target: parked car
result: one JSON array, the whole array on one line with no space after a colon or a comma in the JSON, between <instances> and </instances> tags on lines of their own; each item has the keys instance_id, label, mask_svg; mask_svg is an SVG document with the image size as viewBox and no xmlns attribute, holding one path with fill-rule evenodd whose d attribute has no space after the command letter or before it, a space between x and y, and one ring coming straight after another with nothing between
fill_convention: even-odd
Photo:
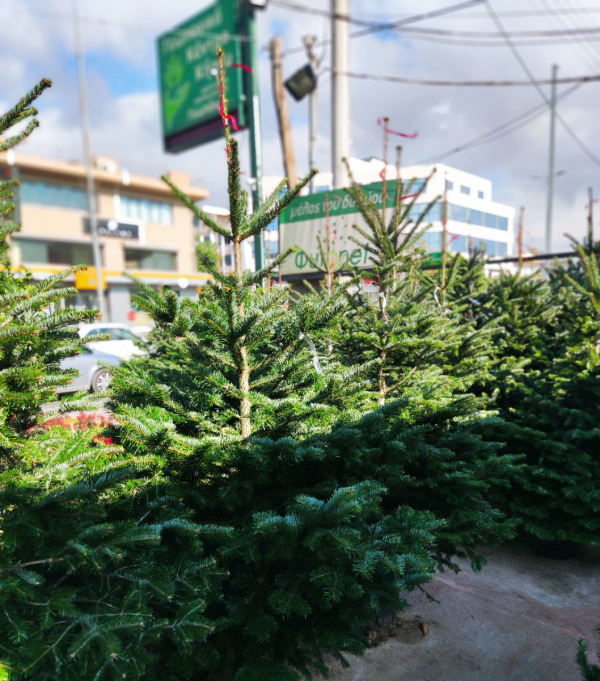
<instances>
[{"instance_id":1,"label":"parked car","mask_svg":"<svg viewBox=\"0 0 600 681\"><path fill-rule=\"evenodd\" d=\"M117 356L122 360L127 360L133 357L147 354L145 347L147 341L142 337L133 332L129 327L124 324L112 323L99 323L95 324L81 324L79 328L79 336L84 339L86 347ZM108 334L109 340L94 340L94 336Z\"/></svg>"},{"instance_id":2,"label":"parked car","mask_svg":"<svg viewBox=\"0 0 600 681\"><path fill-rule=\"evenodd\" d=\"M80 375L73 378L71 383L58 389L59 394L84 390L95 392L108 388L112 375L110 366L118 366L120 362L120 357L103 352L95 348L84 346L82 353L76 356L63 359L61 363L61 369L77 369Z\"/></svg>"}]
</instances>

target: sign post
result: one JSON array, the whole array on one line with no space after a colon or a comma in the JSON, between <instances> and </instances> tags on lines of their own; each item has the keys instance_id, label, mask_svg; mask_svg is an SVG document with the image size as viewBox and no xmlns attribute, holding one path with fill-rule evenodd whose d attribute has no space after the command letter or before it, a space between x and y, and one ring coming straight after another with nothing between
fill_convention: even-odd
<instances>
[{"instance_id":1,"label":"sign post","mask_svg":"<svg viewBox=\"0 0 600 681\"><path fill-rule=\"evenodd\" d=\"M242 46L239 36L244 31L238 7L238 0L218 0L215 4L160 37L158 41L158 53L164 146L166 151L176 153L213 140L223 136L223 125L219 110L219 100L216 75L218 67L217 48L222 46L227 60L226 65L243 63ZM242 69L234 68L227 71L227 94L229 111L236 119L239 129L245 129L247 125L246 107Z\"/></svg>"},{"instance_id":2,"label":"sign post","mask_svg":"<svg viewBox=\"0 0 600 681\"><path fill-rule=\"evenodd\" d=\"M255 10L248 0L243 0L242 15L242 32L246 37L244 53L245 63L250 69L245 75L250 133L250 146L252 185L253 211L257 209L262 201L262 149L259 92L257 35ZM261 270L264 264L263 236L260 231L254 238L255 267L256 271Z\"/></svg>"}]
</instances>

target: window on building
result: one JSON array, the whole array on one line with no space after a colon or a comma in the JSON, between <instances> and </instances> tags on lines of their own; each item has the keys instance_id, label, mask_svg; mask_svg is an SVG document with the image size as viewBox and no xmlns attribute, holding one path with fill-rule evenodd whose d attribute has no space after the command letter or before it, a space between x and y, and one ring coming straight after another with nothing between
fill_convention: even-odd
<instances>
[{"instance_id":1,"label":"window on building","mask_svg":"<svg viewBox=\"0 0 600 681\"><path fill-rule=\"evenodd\" d=\"M224 265L229 267L230 266L232 265L232 258L231 254L226 254L223 259Z\"/></svg>"},{"instance_id":2,"label":"window on building","mask_svg":"<svg viewBox=\"0 0 600 681\"><path fill-rule=\"evenodd\" d=\"M467 195L470 195L471 191L471 190L469 187L462 185L460 187L460 192Z\"/></svg>"},{"instance_id":3,"label":"window on building","mask_svg":"<svg viewBox=\"0 0 600 681\"><path fill-rule=\"evenodd\" d=\"M449 250L454 251L452 252L462 253L467 251L467 240L465 236L461 235L449 235Z\"/></svg>"},{"instance_id":4,"label":"window on building","mask_svg":"<svg viewBox=\"0 0 600 681\"><path fill-rule=\"evenodd\" d=\"M490 214L485 213L485 226L491 228L497 228L497 216Z\"/></svg>"},{"instance_id":5,"label":"window on building","mask_svg":"<svg viewBox=\"0 0 600 681\"><path fill-rule=\"evenodd\" d=\"M422 246L429 252L440 252L442 243L442 233L440 232L430 233L432 232L425 232L421 237L420 241Z\"/></svg>"},{"instance_id":6,"label":"window on building","mask_svg":"<svg viewBox=\"0 0 600 681\"><path fill-rule=\"evenodd\" d=\"M448 207L448 218L451 220L467 223L467 209L464 207L451 204Z\"/></svg>"},{"instance_id":7,"label":"window on building","mask_svg":"<svg viewBox=\"0 0 600 681\"><path fill-rule=\"evenodd\" d=\"M483 222L483 212L471 209L470 212L470 218L469 220L470 224L477 226L482 226Z\"/></svg>"},{"instance_id":8,"label":"window on building","mask_svg":"<svg viewBox=\"0 0 600 681\"><path fill-rule=\"evenodd\" d=\"M81 210L86 210L87 206L86 193L84 189L78 187L53 183L23 179L20 182L20 200L25 203L65 208Z\"/></svg>"},{"instance_id":9,"label":"window on building","mask_svg":"<svg viewBox=\"0 0 600 681\"><path fill-rule=\"evenodd\" d=\"M53 264L60 265L73 265L82 264L89 265L93 264L93 258L91 245L70 243L19 239L15 239L15 244L19 248L22 262L27 263Z\"/></svg>"},{"instance_id":10,"label":"window on building","mask_svg":"<svg viewBox=\"0 0 600 681\"><path fill-rule=\"evenodd\" d=\"M124 219L128 218L161 224L168 225L172 224L172 207L170 203L121 195L120 200L120 218Z\"/></svg>"},{"instance_id":11,"label":"window on building","mask_svg":"<svg viewBox=\"0 0 600 681\"><path fill-rule=\"evenodd\" d=\"M484 192L482 191L478 191L477 194L479 199L484 199Z\"/></svg>"},{"instance_id":12,"label":"window on building","mask_svg":"<svg viewBox=\"0 0 600 681\"><path fill-rule=\"evenodd\" d=\"M425 214L428 205L423 203L421 204L414 204L410 211L409 217L416 222L423 215L423 223L426 224L432 222L441 220L442 214L442 205L439 203L433 204Z\"/></svg>"},{"instance_id":13,"label":"window on building","mask_svg":"<svg viewBox=\"0 0 600 681\"><path fill-rule=\"evenodd\" d=\"M446 189L449 190L453 190L454 186L453 182L452 181L446 180L445 185Z\"/></svg>"},{"instance_id":14,"label":"window on building","mask_svg":"<svg viewBox=\"0 0 600 681\"><path fill-rule=\"evenodd\" d=\"M494 257L498 257L505 256L507 252L507 243L484 239L473 238L471 240L471 247L473 250L477 249L484 250L487 256Z\"/></svg>"},{"instance_id":15,"label":"window on building","mask_svg":"<svg viewBox=\"0 0 600 681\"><path fill-rule=\"evenodd\" d=\"M134 249L125 249L126 269L153 270L151 269L171 271L176 270L175 263L175 254L170 252L156 251L150 251Z\"/></svg>"},{"instance_id":16,"label":"window on building","mask_svg":"<svg viewBox=\"0 0 600 681\"><path fill-rule=\"evenodd\" d=\"M504 231L508 231L508 218L504 217L499 217L498 220L498 227L499 229Z\"/></svg>"}]
</instances>

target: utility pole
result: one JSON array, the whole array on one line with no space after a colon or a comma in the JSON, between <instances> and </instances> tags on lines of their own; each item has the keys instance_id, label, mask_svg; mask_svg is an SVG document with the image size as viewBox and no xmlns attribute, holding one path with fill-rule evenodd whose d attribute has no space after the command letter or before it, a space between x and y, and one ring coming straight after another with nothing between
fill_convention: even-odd
<instances>
[{"instance_id":1,"label":"utility pole","mask_svg":"<svg viewBox=\"0 0 600 681\"><path fill-rule=\"evenodd\" d=\"M290 189L296 186L297 182L297 171L288 106L287 97L284 86L282 71L281 48L281 39L277 37L272 39L270 46L270 51L272 66L272 84L284 161L285 174L288 179L288 185Z\"/></svg>"},{"instance_id":2,"label":"utility pole","mask_svg":"<svg viewBox=\"0 0 600 681\"><path fill-rule=\"evenodd\" d=\"M243 34L246 38L243 45L245 59L244 63L252 70L245 73L245 79L250 135L250 148L251 166L253 210L257 210L262 200L262 149L259 92L258 59L256 17L255 10L248 0L245 0L241 11L242 15ZM262 232L258 232L254 238L255 267L256 271L262 269L264 261Z\"/></svg>"},{"instance_id":3,"label":"utility pole","mask_svg":"<svg viewBox=\"0 0 600 681\"><path fill-rule=\"evenodd\" d=\"M104 321L106 321L106 308L103 288L102 265L100 246L97 227L97 212L90 144L90 127L84 55L80 21L78 0L72 0L75 46L77 62L79 85L81 124L82 132L82 142L87 184L87 204L92 240L92 249L94 266L96 274L96 284L98 308Z\"/></svg>"},{"instance_id":4,"label":"utility pole","mask_svg":"<svg viewBox=\"0 0 600 681\"><path fill-rule=\"evenodd\" d=\"M350 160L350 87L348 74L349 68L349 0L331 0L332 22L332 156L333 188L342 188L348 185L349 179L343 158Z\"/></svg>"},{"instance_id":5,"label":"utility pole","mask_svg":"<svg viewBox=\"0 0 600 681\"><path fill-rule=\"evenodd\" d=\"M316 157L318 138L318 91L316 86L311 92L309 96L309 171L316 167ZM306 35L303 40L307 51L307 55L311 63L315 76L319 67L319 60L314 53L313 47L318 37L311 35ZM309 188L309 194L314 193L314 177L310 179Z\"/></svg>"},{"instance_id":6,"label":"utility pole","mask_svg":"<svg viewBox=\"0 0 600 681\"><path fill-rule=\"evenodd\" d=\"M552 223L553 201L555 170L555 139L556 117L556 82L559 65L554 64L552 67L552 80L550 102L550 139L549 160L548 183L546 229L545 247L546 253L551 253L552 245Z\"/></svg>"},{"instance_id":7,"label":"utility pole","mask_svg":"<svg viewBox=\"0 0 600 681\"><path fill-rule=\"evenodd\" d=\"M518 230L517 243L518 247L519 269L520 274L523 264L523 239L524 217L525 207L521 206L520 210L518 226Z\"/></svg>"},{"instance_id":8,"label":"utility pole","mask_svg":"<svg viewBox=\"0 0 600 681\"><path fill-rule=\"evenodd\" d=\"M591 252L593 248L593 204L597 201L593 197L593 188L589 186L588 191L588 226L588 244Z\"/></svg>"}]
</instances>

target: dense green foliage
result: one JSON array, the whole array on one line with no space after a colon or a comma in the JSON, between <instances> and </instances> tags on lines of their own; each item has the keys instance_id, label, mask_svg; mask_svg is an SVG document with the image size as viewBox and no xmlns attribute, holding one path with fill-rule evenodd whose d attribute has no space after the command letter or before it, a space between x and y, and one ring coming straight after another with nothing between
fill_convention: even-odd
<instances>
[{"instance_id":1,"label":"dense green foliage","mask_svg":"<svg viewBox=\"0 0 600 681\"><path fill-rule=\"evenodd\" d=\"M371 277L379 290L374 301L359 289L349 296L349 311L337 321L333 330L334 354L342 362L365 367L370 382L366 392L380 412L371 416L363 433L371 454L360 461L345 456L347 469L383 482L388 489L386 501L390 508L402 501L415 509L428 510L446 521L438 536L437 555L440 565L452 565L452 556L469 554L478 568L482 561L474 549L479 544L497 542L512 535L511 525L488 500L492 490L508 486L515 465L512 457L501 452L499 443L483 436L499 426L499 419L488 409L487 401L468 392L476 377L475 366L484 369L490 352L486 332L477 332L473 322L464 321L466 306L458 297L454 304L447 299L448 282L456 286L467 279L464 273L456 274L458 261L434 279L423 274L426 253L416 249L428 211L413 223L409 218L412 206L419 198L420 192L413 195L413 183L397 182L390 220L386 223L383 215L356 184L350 191L368 227L357 227L357 242L371 254ZM412 195L412 201L402 201L405 195Z\"/></svg>"},{"instance_id":2,"label":"dense green foliage","mask_svg":"<svg viewBox=\"0 0 600 681\"><path fill-rule=\"evenodd\" d=\"M367 645L366 626L375 611L405 608L404 594L433 580L437 569L458 569L455 557L468 556L476 570L485 563L478 547L511 537L517 524L540 539L594 543L600 540L600 277L597 252L589 244L579 248L579 262L551 269L548 276L513 273L487 278L483 253L443 258L442 267L432 272L419 243L428 213L411 222L412 184L397 180L394 200L380 211L356 185L348 190L368 226L356 229L355 241L371 254L371 293L361 272L334 282L340 268L326 267L324 285L303 295L267 283L287 252L259 273L242 272L242 242L261 233L299 193L308 179L283 195L284 181L254 213L242 188L238 146L225 125L231 230L212 220L173 184L173 191L211 230L233 242L234 272L223 276L211 252L199 250L200 265L215 278L196 301L143 285L135 300L155 321L150 354L116 368L109 403L117 422L102 434L46 428L40 408L71 375L60 370L60 360L81 351L76 324L94 318L95 311L77 312L61 302L74 291L61 285L74 268L36 284L29 273L11 270L6 237L20 226L8 220L0 224L0 660L15 681L110 681L123 678L168 681L295 681L315 670L327 674L326 655L343 662L345 653L361 653ZM37 113L29 104L49 83L45 81L0 121L0 132ZM0 217L10 217L13 180L0 184ZM90 398L77 395L62 399L60 411L91 404ZM580 647L578 662L586 680L598 678ZM219 83L224 125L228 120L222 68ZM330 264L330 233L320 245L322 260ZM35 119L24 132L2 143L11 147L37 126Z\"/></svg>"},{"instance_id":3,"label":"dense green foliage","mask_svg":"<svg viewBox=\"0 0 600 681\"><path fill-rule=\"evenodd\" d=\"M64 385L72 374L60 371L60 360L82 350L76 323L95 319L95 311L78 312L59 303L77 290L58 286L74 269L35 283L27 272L11 270L6 237L20 226L8 220L0 224L0 250L3 268L0 272L0 400L2 404L0 448L0 661L14 679L87 681L93 678L139 678L152 655L152 643L170 636L184 650L195 637L204 638L214 625L201 615L209 598L218 596L219 569L202 555L201 539L207 530L188 521L189 512L162 490L162 499L152 485L151 468L138 457L123 455L122 450L90 432L73 434L60 428L44 430L41 404L55 399L56 386ZM44 81L0 121L0 132L37 112L29 104L51 83ZM9 217L14 210L11 191L15 181L3 183L0 214ZM62 399L60 412L89 407L90 399L79 395ZM2 148L11 148L24 134L7 139ZM25 132L37 126L35 118Z\"/></svg>"},{"instance_id":4,"label":"dense green foliage","mask_svg":"<svg viewBox=\"0 0 600 681\"><path fill-rule=\"evenodd\" d=\"M495 396L495 401L507 426L498 433L510 451L525 455L524 462L505 501L512 515L520 521L524 529L540 539L588 543L597 543L600 539L600 400L600 372L597 340L600 328L598 256L579 246L579 264L552 268L548 279L538 275L504 274L491 281L479 297L481 304L477 311L477 319L482 328L489 327L493 341L493 364L487 377L479 378L480 388Z\"/></svg>"}]
</instances>

